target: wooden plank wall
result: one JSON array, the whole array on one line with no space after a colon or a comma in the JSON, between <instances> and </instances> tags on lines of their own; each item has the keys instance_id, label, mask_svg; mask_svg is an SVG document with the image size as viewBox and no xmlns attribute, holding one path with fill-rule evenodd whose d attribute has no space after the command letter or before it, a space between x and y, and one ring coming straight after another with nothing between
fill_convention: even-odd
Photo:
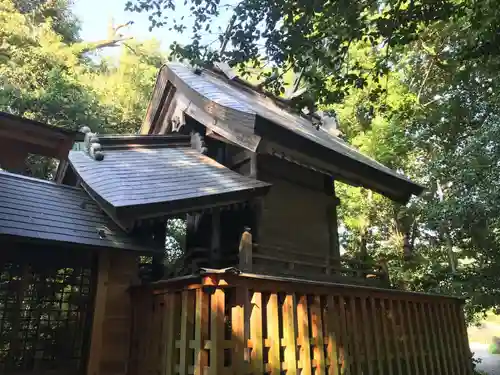
<instances>
[{"instance_id":1,"label":"wooden plank wall","mask_svg":"<svg viewBox=\"0 0 500 375\"><path fill-rule=\"evenodd\" d=\"M328 221L326 207L333 199L321 191L301 186L283 179L263 174L260 178L264 181L274 184L269 193L264 197L260 224L258 230L259 235L258 242L263 248L270 247L279 247L286 251L290 250L299 253L307 249L307 253L325 258L329 255L330 244Z\"/></svg>"},{"instance_id":2,"label":"wooden plank wall","mask_svg":"<svg viewBox=\"0 0 500 375\"><path fill-rule=\"evenodd\" d=\"M281 375L335 375L339 374L413 375L427 374L444 375L471 375L472 370L461 304L457 300L436 298L417 298L400 294L393 296L388 292L384 297L349 293L348 290L332 289L329 293L307 294L292 291L294 285L288 285L286 291L273 293L251 285L232 287L227 285L222 288L197 289L174 291L157 291L149 296L149 304L137 303L132 358L131 375L155 374L168 375L180 374L241 375Z\"/></svg>"},{"instance_id":3,"label":"wooden plank wall","mask_svg":"<svg viewBox=\"0 0 500 375\"><path fill-rule=\"evenodd\" d=\"M130 286L137 282L138 268L137 254L113 251L100 253L94 314L87 375L125 375L128 371L131 338L132 312L131 297L129 291ZM136 299L133 303L139 303Z\"/></svg>"}]
</instances>

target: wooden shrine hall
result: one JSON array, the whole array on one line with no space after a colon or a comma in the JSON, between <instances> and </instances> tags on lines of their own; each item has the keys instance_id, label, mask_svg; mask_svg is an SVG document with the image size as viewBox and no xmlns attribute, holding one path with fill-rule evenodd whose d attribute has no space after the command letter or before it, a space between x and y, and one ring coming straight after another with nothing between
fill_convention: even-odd
<instances>
[{"instance_id":1,"label":"wooden shrine hall","mask_svg":"<svg viewBox=\"0 0 500 375\"><path fill-rule=\"evenodd\" d=\"M335 181L365 187L403 204L424 188L357 151L339 138L330 126L316 126L323 120L298 114L283 100L266 94L237 77L229 78L220 70L187 67L174 62L161 68L140 134L130 135L95 134L88 128L72 133L59 154L60 162L52 182L0 171L0 373L10 375L84 374L89 375L233 375L434 374L473 374L462 300L452 297L402 291L392 288L384 262L369 263L340 254ZM182 253L173 263L165 260L166 224L172 217L186 221L186 234ZM15 117L27 133L40 126L54 143L60 136L55 129ZM83 151L69 151L73 142L84 140ZM0 142L6 140L0 116ZM37 147L23 146L36 155Z\"/></svg>"}]
</instances>

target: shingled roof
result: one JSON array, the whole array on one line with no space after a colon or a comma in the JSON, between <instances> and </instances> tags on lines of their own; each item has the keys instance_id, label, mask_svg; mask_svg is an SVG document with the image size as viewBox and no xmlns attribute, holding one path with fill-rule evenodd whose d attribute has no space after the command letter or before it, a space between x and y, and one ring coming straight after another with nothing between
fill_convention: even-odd
<instances>
[{"instance_id":1,"label":"shingled roof","mask_svg":"<svg viewBox=\"0 0 500 375\"><path fill-rule=\"evenodd\" d=\"M142 134L148 134L160 123L164 121L165 107L170 96L166 94L170 87L174 87L177 100L181 102L180 106L185 113L228 140L254 152L261 149L262 139L284 147L276 153L285 154L289 151L298 153L303 165L322 171L350 184L363 186L383 194L397 201L406 202L412 194L418 195L423 191L422 187L400 174L364 155L339 138L322 128L317 129L308 119L292 111L271 98L212 71L201 69L195 70L178 63L169 63L161 68L141 131Z\"/></svg>"},{"instance_id":2,"label":"shingled roof","mask_svg":"<svg viewBox=\"0 0 500 375\"><path fill-rule=\"evenodd\" d=\"M57 184L1 171L0 176L0 237L35 240L44 242L72 244L89 248L114 248L124 250L137 251L141 253L162 252L163 248L148 247L143 240L139 241L125 233L109 218L104 213L82 189Z\"/></svg>"},{"instance_id":3,"label":"shingled roof","mask_svg":"<svg viewBox=\"0 0 500 375\"><path fill-rule=\"evenodd\" d=\"M91 195L112 217L141 219L148 217L159 217L223 206L246 201L256 196L265 194L269 188L269 184L243 176L225 167L190 147L189 142L190 137L176 136L100 136L93 141L100 145L100 157L93 157L85 151L72 151L69 156L71 165L82 181L82 185Z\"/></svg>"}]
</instances>

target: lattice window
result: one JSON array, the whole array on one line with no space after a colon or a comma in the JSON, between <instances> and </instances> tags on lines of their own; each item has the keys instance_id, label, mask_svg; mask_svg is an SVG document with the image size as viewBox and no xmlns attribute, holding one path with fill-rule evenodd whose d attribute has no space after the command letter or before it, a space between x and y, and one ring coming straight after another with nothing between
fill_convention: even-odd
<instances>
[{"instance_id":1,"label":"lattice window","mask_svg":"<svg viewBox=\"0 0 500 375\"><path fill-rule=\"evenodd\" d=\"M54 374L64 373L69 374L78 374L84 370L93 306L92 289L93 269L91 260L43 257L39 254L35 256L26 256L21 259L0 260L0 373L5 374L30 373L43 374L47 373Z\"/></svg>"}]
</instances>

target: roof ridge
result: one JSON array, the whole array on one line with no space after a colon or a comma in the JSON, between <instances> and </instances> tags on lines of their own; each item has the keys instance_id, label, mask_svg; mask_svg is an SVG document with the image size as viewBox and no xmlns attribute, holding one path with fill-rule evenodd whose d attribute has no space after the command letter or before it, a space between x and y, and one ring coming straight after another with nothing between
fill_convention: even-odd
<instances>
[{"instance_id":1,"label":"roof ridge","mask_svg":"<svg viewBox=\"0 0 500 375\"><path fill-rule=\"evenodd\" d=\"M191 136L187 135L179 134L153 135L131 134L107 134L101 135L93 132L87 127L83 127L82 131L85 135L85 145L84 150L86 154L96 161L102 161L105 156L104 151L108 151L139 148L156 148L191 147Z\"/></svg>"}]
</instances>

